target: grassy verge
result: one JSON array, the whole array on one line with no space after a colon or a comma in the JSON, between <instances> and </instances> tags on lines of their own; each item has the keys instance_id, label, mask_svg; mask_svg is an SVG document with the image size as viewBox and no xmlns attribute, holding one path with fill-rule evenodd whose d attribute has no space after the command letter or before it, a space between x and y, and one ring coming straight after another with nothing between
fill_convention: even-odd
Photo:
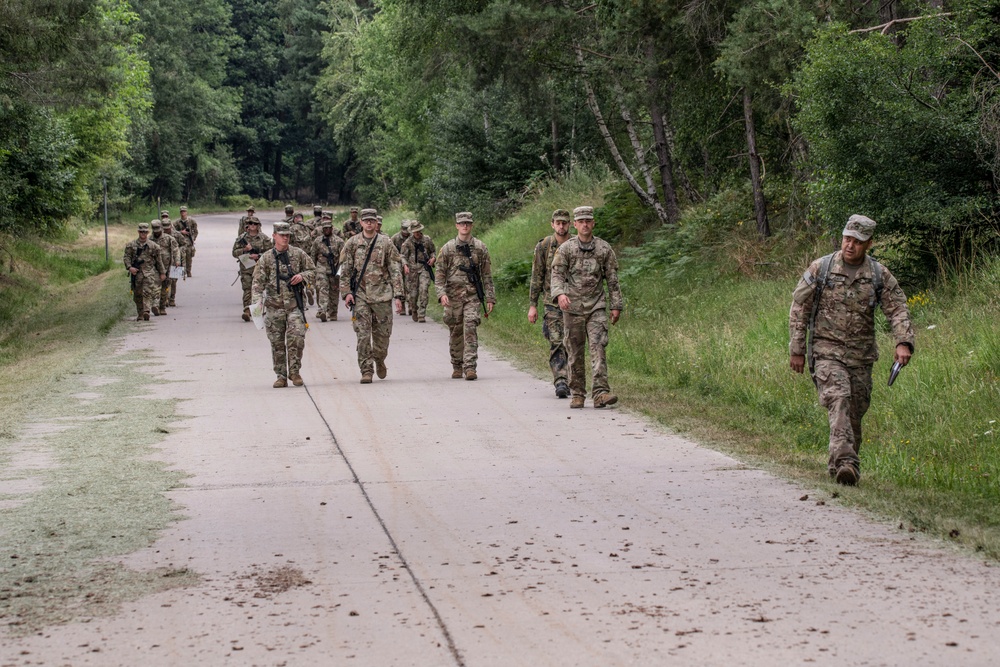
<instances>
[{"instance_id":1,"label":"grassy verge","mask_svg":"<svg viewBox=\"0 0 1000 667\"><path fill-rule=\"evenodd\" d=\"M892 388L886 387L889 361L876 364L872 408L866 417L862 459L863 483L856 489L837 488L826 476L827 423L808 377L792 374L787 363L787 321L790 293L809 256L824 254L788 239L775 239L769 248L755 247L751 232L733 230L727 245L704 249L696 255L658 263L621 255L626 308L620 325L613 327L608 352L611 384L625 406L642 412L670 428L839 497L843 501L909 527L959 542L995 558L1000 557L1000 516L994 511L1000 501L1000 341L995 324L1000 314L1000 260L961 280L942 283L909 298L918 339L915 359ZM511 219L482 235L490 248L495 272L516 271L516 264L530 258L532 245L549 232L548 220L553 208L600 203L601 183L577 182L553 186ZM482 329L482 340L543 377L547 374L547 347L539 326L527 324L527 287L520 285L498 293L499 308ZM756 264L767 267L748 278L733 267ZM881 350L892 352L883 320L879 340ZM643 261L643 270L628 271Z\"/></svg>"},{"instance_id":2,"label":"grassy verge","mask_svg":"<svg viewBox=\"0 0 1000 667\"><path fill-rule=\"evenodd\" d=\"M105 559L130 553L149 544L177 511L163 493L178 484L181 476L153 459L153 445L164 437L175 414L174 401L148 398L148 360L138 351L127 357L113 354L114 340L132 303L125 273L118 262L123 244L135 235L130 225L111 227L112 269L104 260L103 233L55 241L4 241L14 254L14 271L3 273L0 294L0 569L0 623L16 634L31 633L49 624L113 612L122 602L157 590L192 583L195 575L183 570L136 572Z\"/></svg>"}]
</instances>

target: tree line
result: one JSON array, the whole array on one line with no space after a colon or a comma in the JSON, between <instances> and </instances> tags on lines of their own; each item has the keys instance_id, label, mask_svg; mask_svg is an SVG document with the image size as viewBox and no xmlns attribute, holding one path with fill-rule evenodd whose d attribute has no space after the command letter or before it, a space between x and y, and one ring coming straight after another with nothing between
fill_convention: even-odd
<instances>
[{"instance_id":1,"label":"tree line","mask_svg":"<svg viewBox=\"0 0 1000 667\"><path fill-rule=\"evenodd\" d=\"M878 220L883 234L927 258L995 242L1000 234L997 200L1000 138L1000 0L450 0L3 0L0 44L0 227L19 219L41 230L93 209L101 176L122 207L157 198L173 201L224 201L228 196L387 204L403 201L431 216L469 209L485 220L501 217L538 183L599 162L611 166L654 224L676 226L686 208L735 190L743 192L761 238L778 229L836 229L851 212L862 212Z\"/></svg>"}]
</instances>

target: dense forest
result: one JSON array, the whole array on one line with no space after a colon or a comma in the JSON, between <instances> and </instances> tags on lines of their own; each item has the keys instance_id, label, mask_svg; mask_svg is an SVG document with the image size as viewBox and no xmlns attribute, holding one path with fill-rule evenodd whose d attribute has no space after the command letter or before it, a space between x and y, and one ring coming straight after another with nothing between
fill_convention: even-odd
<instances>
[{"instance_id":1,"label":"dense forest","mask_svg":"<svg viewBox=\"0 0 1000 667\"><path fill-rule=\"evenodd\" d=\"M468 209L487 221L509 213L538 184L578 169L611 168L649 226L676 227L687 209L725 195L739 198L762 239L777 231L834 230L854 211L874 217L889 238L928 258L995 244L1000 234L1000 0L492 0L0 0L0 230L54 231L71 219L94 217L105 180L110 198L121 211L154 201L229 204L241 197L299 202L405 204L431 217Z\"/></svg>"}]
</instances>

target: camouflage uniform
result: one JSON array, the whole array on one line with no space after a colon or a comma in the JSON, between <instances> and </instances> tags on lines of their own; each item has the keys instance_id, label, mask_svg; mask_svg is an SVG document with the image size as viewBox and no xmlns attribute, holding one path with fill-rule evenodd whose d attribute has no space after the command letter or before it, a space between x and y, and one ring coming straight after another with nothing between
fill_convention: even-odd
<instances>
[{"instance_id":1,"label":"camouflage uniform","mask_svg":"<svg viewBox=\"0 0 1000 667\"><path fill-rule=\"evenodd\" d=\"M357 234L361 233L362 229L359 221L350 220L350 216L343 226L343 238L346 240ZM358 212L358 208L353 206L350 210L351 213Z\"/></svg>"},{"instance_id":2,"label":"camouflage uniform","mask_svg":"<svg viewBox=\"0 0 1000 667\"><path fill-rule=\"evenodd\" d=\"M608 309L622 311L623 299L617 275L617 258L610 244L597 237L592 237L590 243L582 244L578 237L573 237L559 246L552 261L550 290L552 302L557 304L559 296L564 294L572 301L568 310L562 312L569 369L569 383L572 396L582 398L586 396L585 351L589 343L592 377L592 399L610 393L607 371L606 348L608 341ZM604 285L606 281L608 297L606 301Z\"/></svg>"},{"instance_id":3,"label":"camouflage uniform","mask_svg":"<svg viewBox=\"0 0 1000 667\"><path fill-rule=\"evenodd\" d=\"M247 215L242 216L239 223L238 233L237 231L238 236L243 234L246 232L246 228L248 221L253 220L260 223L260 221L255 214L255 209L251 208L247 208Z\"/></svg>"},{"instance_id":4,"label":"camouflage uniform","mask_svg":"<svg viewBox=\"0 0 1000 667\"><path fill-rule=\"evenodd\" d=\"M345 242L336 235L336 230L332 230L332 223L328 223L331 227L332 234L328 237L321 233L313 242L310 255L316 266L315 281L318 297L319 316L322 321L328 319L336 321L338 317L340 286L340 279L337 274L342 250Z\"/></svg>"},{"instance_id":5,"label":"camouflage uniform","mask_svg":"<svg viewBox=\"0 0 1000 667\"><path fill-rule=\"evenodd\" d=\"M478 333L477 328L481 321L480 316L481 303L469 275L462 268L470 268L470 262L479 267L487 303L495 304L496 300L492 278L489 252L482 241L474 237L467 243L461 243L457 238L449 240L439 252L435 265L435 289L439 301L444 294L448 296L449 306L444 309L443 321L449 328L449 349L453 371L461 369L467 373L476 371L478 356ZM472 258L465 257L463 248L467 247Z\"/></svg>"},{"instance_id":6,"label":"camouflage uniform","mask_svg":"<svg viewBox=\"0 0 1000 667\"><path fill-rule=\"evenodd\" d=\"M560 245L554 234L539 241L534 250L531 279L529 291L529 305L537 307L540 296L544 305L542 331L550 346L549 363L555 385L563 384L561 391L565 392L565 385L568 381L567 368L568 358L564 341L564 315L553 301L551 292L552 262Z\"/></svg>"},{"instance_id":7,"label":"camouflage uniform","mask_svg":"<svg viewBox=\"0 0 1000 667\"><path fill-rule=\"evenodd\" d=\"M401 254L403 244L410 236L409 230L410 220L403 220L401 223L401 230L392 236L391 240L396 248L398 253L400 253L400 266L403 273L403 315L406 315L409 302L409 280L403 268L405 264Z\"/></svg>"},{"instance_id":8,"label":"camouflage uniform","mask_svg":"<svg viewBox=\"0 0 1000 667\"><path fill-rule=\"evenodd\" d=\"M245 232L235 240L232 251L232 255L239 260L245 254L262 256L269 250L273 249L273 243L268 235L258 232L255 236ZM240 281L243 292L242 303L244 309L243 320L249 321L249 307L252 302L252 283L256 265L247 269L242 261L238 261L238 268ZM247 245L251 245L252 251L245 250ZM252 219L256 222L256 218Z\"/></svg>"},{"instance_id":9,"label":"camouflage uniform","mask_svg":"<svg viewBox=\"0 0 1000 667\"><path fill-rule=\"evenodd\" d=\"M872 259L866 256L856 272L846 265L839 250L833 256L816 315L812 351L815 362L812 377L818 392L820 405L827 409L830 429L828 469L832 476L842 465L849 464L860 471L859 447L862 441L861 420L869 408L872 385L872 367L878 356L875 334L874 311L877 304L881 307L891 325L896 344L904 344L913 349L914 335L904 294L893 275L883 266L881 270L883 283L881 301L876 304ZM789 318L791 355L807 355L807 333L822 258L810 265L795 288Z\"/></svg>"},{"instance_id":10,"label":"camouflage uniform","mask_svg":"<svg viewBox=\"0 0 1000 667\"><path fill-rule=\"evenodd\" d=\"M345 279L340 281L341 297L351 294L350 284L352 275L357 272L353 323L357 338L357 358L362 377L371 376L374 366L378 368L381 376L388 349L393 324L392 299L402 297L402 280L398 254L389 237L376 233L373 239L366 239L363 233L352 236L346 241L341 253L341 274ZM360 273L370 247L374 243L363 277Z\"/></svg>"},{"instance_id":11,"label":"camouflage uniform","mask_svg":"<svg viewBox=\"0 0 1000 667\"><path fill-rule=\"evenodd\" d=\"M410 236L402 245L402 256L409 269L409 274L405 277L408 283L407 292L411 314L414 320L420 322L425 321L429 294L429 288L432 281L430 271L424 264L428 262L435 257L436 249L433 240L425 234L419 240L412 232Z\"/></svg>"},{"instance_id":12,"label":"camouflage uniform","mask_svg":"<svg viewBox=\"0 0 1000 667\"><path fill-rule=\"evenodd\" d=\"M306 327L304 313L297 307L294 293L288 282L295 274L301 274L304 280L312 277L314 266L307 254L294 246L289 246L285 253L279 253L273 248L262 256L254 268L251 291L253 303L263 300L265 308L264 319L266 332L271 345L274 373L281 379L299 377L305 340ZM287 257L287 264L282 260Z\"/></svg>"},{"instance_id":13,"label":"camouflage uniform","mask_svg":"<svg viewBox=\"0 0 1000 667\"><path fill-rule=\"evenodd\" d=\"M164 280L160 282L158 305L159 314L163 315L170 304L171 284L169 273L170 267L181 266L181 255L179 242L170 232L165 233L160 222L153 222L152 227L153 232L150 239L160 247L161 260L166 270Z\"/></svg>"},{"instance_id":14,"label":"camouflage uniform","mask_svg":"<svg viewBox=\"0 0 1000 667\"><path fill-rule=\"evenodd\" d=\"M192 263L193 257L196 253L195 243L198 235L198 228L197 223L194 219L189 217L185 219L182 217L174 222L174 229L181 233L187 249L185 259L185 267L187 277L192 277ZM186 207L181 207L180 211L186 214ZM189 234L182 234L185 230Z\"/></svg>"},{"instance_id":15,"label":"camouflage uniform","mask_svg":"<svg viewBox=\"0 0 1000 667\"><path fill-rule=\"evenodd\" d=\"M159 294L160 275L166 271L161 258L159 245L149 240L136 239L126 244L123 256L123 264L128 270L138 258L143 262L138 268L138 273L134 275L133 298L137 311L137 320L141 319L148 320L151 308L156 304ZM144 223L139 228L148 231L148 225Z\"/></svg>"}]
</instances>

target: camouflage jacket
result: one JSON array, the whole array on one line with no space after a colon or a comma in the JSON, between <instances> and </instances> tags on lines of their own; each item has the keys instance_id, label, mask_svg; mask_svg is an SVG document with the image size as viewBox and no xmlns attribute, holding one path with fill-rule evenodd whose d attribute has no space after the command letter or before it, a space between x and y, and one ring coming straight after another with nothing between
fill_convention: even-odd
<instances>
[{"instance_id":1,"label":"camouflage jacket","mask_svg":"<svg viewBox=\"0 0 1000 667\"><path fill-rule=\"evenodd\" d=\"M291 222L289 228L291 233L290 240L290 244L303 250L308 253L311 248L312 240L311 228L304 222Z\"/></svg>"},{"instance_id":2,"label":"camouflage jacket","mask_svg":"<svg viewBox=\"0 0 1000 667\"><path fill-rule=\"evenodd\" d=\"M435 288L438 300L445 294L452 300L468 300L477 298L477 293L468 273L461 269L470 267L470 263L474 263L479 269L483 284L486 303L497 303L492 278L490 254L482 241L473 237L468 244L462 243L456 238L450 240L440 249L435 265ZM459 250L460 246L470 246L471 259Z\"/></svg>"},{"instance_id":3,"label":"camouflage jacket","mask_svg":"<svg viewBox=\"0 0 1000 667\"><path fill-rule=\"evenodd\" d=\"M193 246L198 236L198 226L196 221L189 216L186 221L179 218L173 222L174 229L179 232L188 231L189 235L180 234L184 239L184 245Z\"/></svg>"},{"instance_id":4,"label":"camouflage jacket","mask_svg":"<svg viewBox=\"0 0 1000 667\"><path fill-rule=\"evenodd\" d=\"M341 252L345 243L340 237L333 233L329 238L320 234L313 242L310 254L317 268L317 274L335 275L339 265Z\"/></svg>"},{"instance_id":5,"label":"camouflage jacket","mask_svg":"<svg viewBox=\"0 0 1000 667\"><path fill-rule=\"evenodd\" d=\"M232 255L238 259L245 254L255 254L263 256L267 251L273 248L273 241L266 235L260 232L255 236L251 236L246 233L244 233L238 237L234 243L232 251ZM256 267L246 268L240 260L239 265L239 273L252 273ZM248 252L245 247L249 244L253 248L252 252Z\"/></svg>"},{"instance_id":6,"label":"camouflage jacket","mask_svg":"<svg viewBox=\"0 0 1000 667\"><path fill-rule=\"evenodd\" d=\"M556 307L550 298L552 262L556 252L560 245L555 235L549 235L537 243L534 250L529 296L529 305L537 307L539 298L542 298L543 304L548 308Z\"/></svg>"},{"instance_id":7,"label":"camouflage jacket","mask_svg":"<svg viewBox=\"0 0 1000 667\"><path fill-rule=\"evenodd\" d=\"M171 233L161 233L159 237L154 234L150 234L149 241L159 245L161 260L167 269L172 266L180 266L181 262L181 256L180 245L177 239Z\"/></svg>"},{"instance_id":8,"label":"camouflage jacket","mask_svg":"<svg viewBox=\"0 0 1000 667\"><path fill-rule=\"evenodd\" d=\"M409 267L411 272L425 270L422 263L427 262L435 256L436 250L434 242L427 234L423 235L421 239L417 240L413 234L403 243L401 253L404 260Z\"/></svg>"},{"instance_id":9,"label":"camouflage jacket","mask_svg":"<svg viewBox=\"0 0 1000 667\"><path fill-rule=\"evenodd\" d=\"M408 233L404 236L402 230L393 235L391 239L398 252L401 252L402 246L411 235Z\"/></svg>"},{"instance_id":10,"label":"camouflage jacket","mask_svg":"<svg viewBox=\"0 0 1000 667\"><path fill-rule=\"evenodd\" d=\"M352 276L357 282L356 297L368 303L378 303L388 301L394 298L402 298L403 290L402 273L399 261L399 255L389 237L383 234L376 234L374 239L366 239L363 234L356 234L345 242L340 256L341 274L340 288L342 297L346 297L351 291ZM365 259L372 243L374 243L368 263L365 268ZM364 266L364 275L359 275Z\"/></svg>"},{"instance_id":11,"label":"camouflage jacket","mask_svg":"<svg viewBox=\"0 0 1000 667\"><path fill-rule=\"evenodd\" d=\"M251 292L252 303L259 302L262 298L267 307L291 310L296 307L295 295L288 282L295 274L300 274L306 282L311 280L315 269L313 262L305 252L293 246L289 246L286 253L278 253L274 248L263 254L254 268ZM288 263L279 260L279 255L287 255Z\"/></svg>"},{"instance_id":12,"label":"camouflage jacket","mask_svg":"<svg viewBox=\"0 0 1000 667\"><path fill-rule=\"evenodd\" d=\"M558 296L565 294L571 301L568 313L579 315L587 315L606 308L621 311L623 307L623 298L617 274L618 266L615 252L607 242L594 236L588 244L582 244L578 237L573 237L561 244L555 253L551 268L550 303L557 303ZM605 300L605 281L607 285L608 300Z\"/></svg>"},{"instance_id":13,"label":"camouflage jacket","mask_svg":"<svg viewBox=\"0 0 1000 667\"><path fill-rule=\"evenodd\" d=\"M343 224L343 235L345 239L349 238L354 235L359 234L362 232L360 221L352 221L349 219Z\"/></svg>"},{"instance_id":14,"label":"camouflage jacket","mask_svg":"<svg viewBox=\"0 0 1000 667\"><path fill-rule=\"evenodd\" d=\"M863 366L872 364L879 358L875 335L874 309L876 305L880 306L889 321L896 344L905 344L913 348L915 340L905 296L894 276L883 266L881 271L883 284L881 302L876 304L871 257L867 257L851 281L839 251L833 257L816 316L813 345L813 358L839 361L849 366ZM807 332L812 310L821 258L811 263L794 290L789 319L791 355L805 355L807 351Z\"/></svg>"},{"instance_id":15,"label":"camouflage jacket","mask_svg":"<svg viewBox=\"0 0 1000 667\"><path fill-rule=\"evenodd\" d=\"M138 268L137 279L150 279L158 282L161 274L166 274L167 268L162 261L160 247L154 242L148 240L144 243L136 239L126 244L123 257L124 266L129 269L137 258L144 261Z\"/></svg>"}]
</instances>

